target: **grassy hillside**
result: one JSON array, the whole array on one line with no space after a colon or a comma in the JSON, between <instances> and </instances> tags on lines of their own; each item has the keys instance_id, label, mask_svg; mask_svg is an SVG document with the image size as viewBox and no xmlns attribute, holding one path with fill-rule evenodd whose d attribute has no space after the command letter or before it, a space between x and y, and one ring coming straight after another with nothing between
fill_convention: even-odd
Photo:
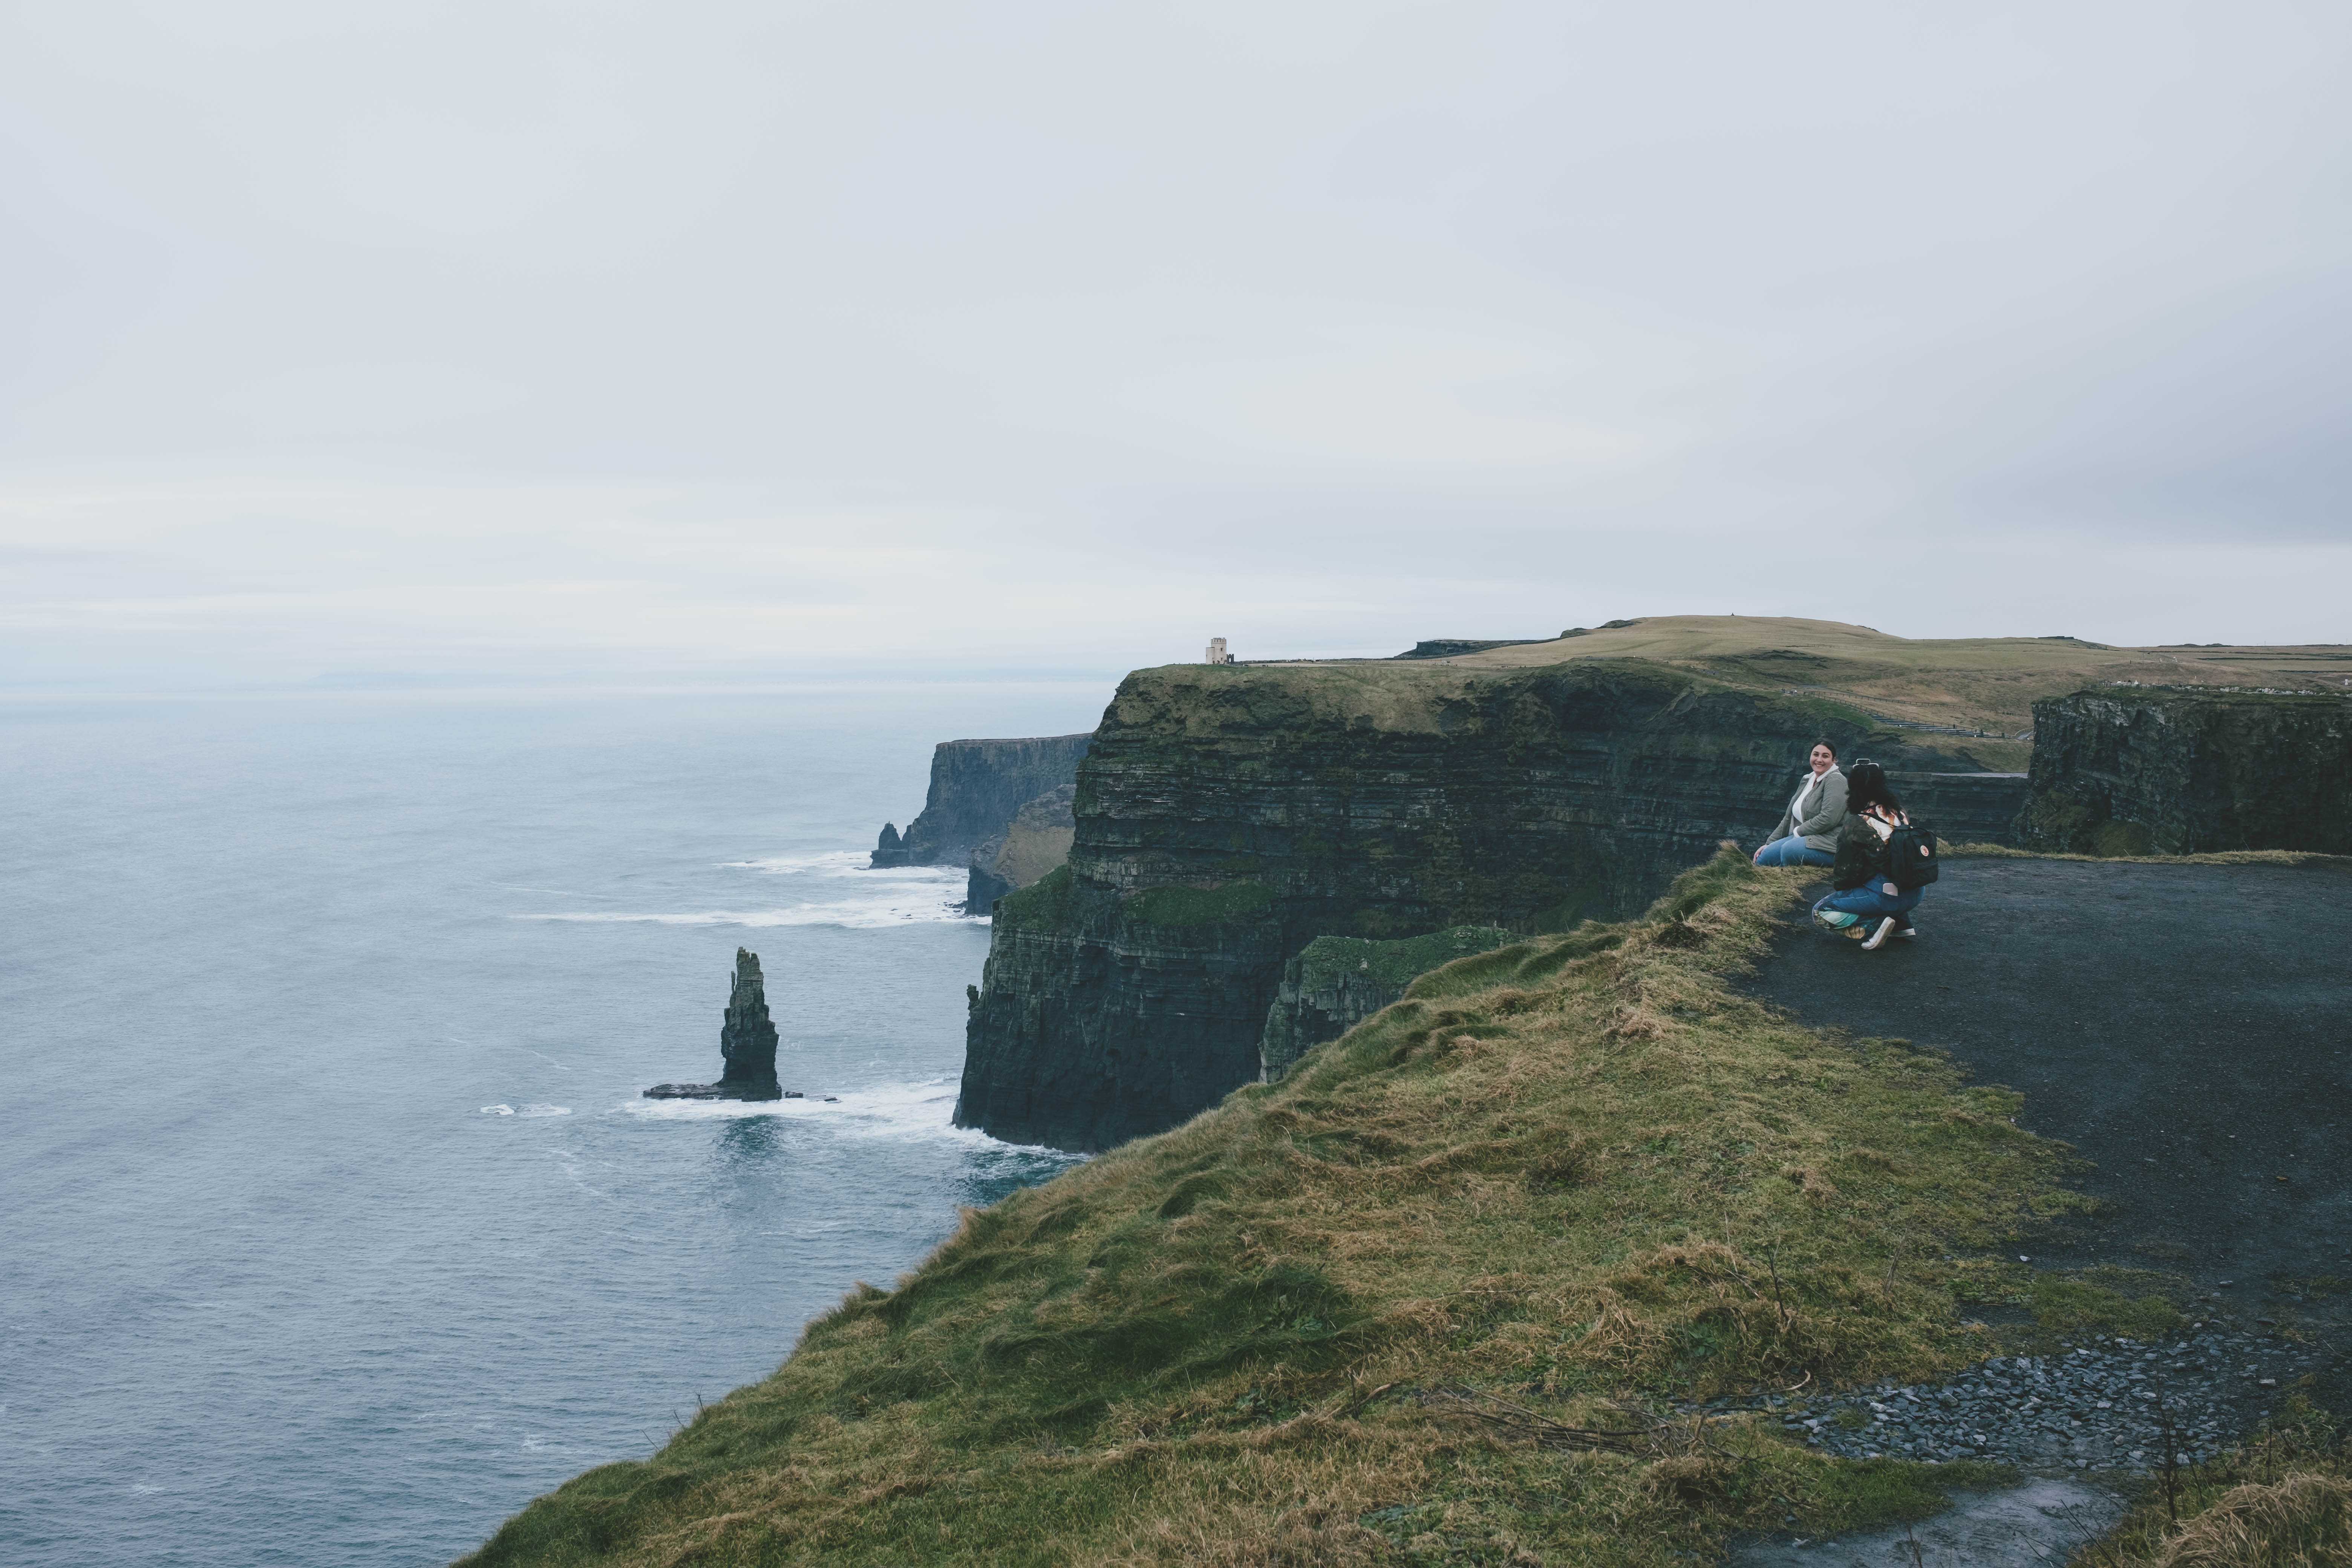
<instances>
[{"instance_id":1,"label":"grassy hillside","mask_svg":"<svg viewBox=\"0 0 2352 1568\"><path fill-rule=\"evenodd\" d=\"M1961 1082L1946 1061L1892 1041L1840 1042L1793 1026L1726 988L1794 903L1797 873L1758 872L1729 852L1685 876L1647 915L1463 959L1420 979L1405 1000L1307 1057L1281 1085L1250 1087L1175 1131L1136 1142L979 1214L893 1290L863 1289L814 1324L777 1374L703 1411L650 1461L598 1468L530 1506L468 1562L479 1564L1675 1563L1729 1528L1796 1517L1810 1530L1936 1508L1935 1475L1906 1464L1827 1461L1742 1418L1698 1425L1671 1415L1674 1396L1924 1375L1983 1353L1989 1333L1964 1320L1969 1261L2024 1221L2076 1205L2058 1182L2064 1152L2013 1127L2014 1095Z\"/></svg>"},{"instance_id":2,"label":"grassy hillside","mask_svg":"<svg viewBox=\"0 0 2352 1568\"><path fill-rule=\"evenodd\" d=\"M2344 689L2352 680L2352 647L2112 648L2067 637L1906 639L1853 625L1782 617L1655 616L1548 642L1497 648L1430 662L1475 668L1509 668L1591 658L1639 658L1712 677L1746 689L1821 695L1843 700L1875 717L2012 737L1969 745L1969 750L1990 763L2021 770L2031 746L2012 739L2032 728L2032 701L2106 681Z\"/></svg>"}]
</instances>

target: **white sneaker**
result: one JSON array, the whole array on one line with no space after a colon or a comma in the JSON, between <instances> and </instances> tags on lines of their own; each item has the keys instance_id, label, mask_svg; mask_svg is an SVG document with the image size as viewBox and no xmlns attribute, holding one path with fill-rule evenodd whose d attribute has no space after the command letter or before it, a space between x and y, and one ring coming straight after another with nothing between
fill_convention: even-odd
<instances>
[{"instance_id":1,"label":"white sneaker","mask_svg":"<svg viewBox=\"0 0 2352 1568\"><path fill-rule=\"evenodd\" d=\"M1904 939L1917 939L1919 932L1916 926L1906 926L1899 929L1895 932L1895 936Z\"/></svg>"},{"instance_id":2,"label":"white sneaker","mask_svg":"<svg viewBox=\"0 0 2352 1568\"><path fill-rule=\"evenodd\" d=\"M1864 951L1876 951L1894 931L1895 926L1895 919L1889 915L1879 920L1874 931L1862 943Z\"/></svg>"}]
</instances>

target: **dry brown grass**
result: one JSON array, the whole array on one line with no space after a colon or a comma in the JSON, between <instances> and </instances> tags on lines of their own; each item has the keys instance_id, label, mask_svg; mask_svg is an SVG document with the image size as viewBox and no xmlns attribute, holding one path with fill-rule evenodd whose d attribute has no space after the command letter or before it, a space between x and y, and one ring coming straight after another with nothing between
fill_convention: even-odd
<instances>
[{"instance_id":1,"label":"dry brown grass","mask_svg":"<svg viewBox=\"0 0 2352 1568\"><path fill-rule=\"evenodd\" d=\"M2329 1417L2298 1395L2290 1395L2278 1419L2250 1444L2212 1462L2159 1479L2137 1508L2105 1540L2089 1548L2080 1559L2083 1568L2352 1568L2352 1447Z\"/></svg>"},{"instance_id":2,"label":"dry brown grass","mask_svg":"<svg viewBox=\"0 0 2352 1568\"><path fill-rule=\"evenodd\" d=\"M2352 1563L2352 1481L2340 1476L2296 1471L2271 1484L2250 1483L2232 1489L2165 1542L2152 1562L2154 1568L2346 1568Z\"/></svg>"},{"instance_id":3,"label":"dry brown grass","mask_svg":"<svg viewBox=\"0 0 2352 1568\"><path fill-rule=\"evenodd\" d=\"M863 1290L813 1325L779 1373L709 1408L652 1461L594 1470L531 1506L472 1560L481 1564L1566 1563L1664 1566L1731 1528L1798 1515L1811 1530L1938 1507L1937 1484L1914 1467L1831 1462L1743 1419L1676 1432L1660 1424L1669 1396L1925 1376L1981 1354L1988 1342L1960 1313L1949 1256L1991 1246L2024 1220L2076 1204L2057 1184L2063 1152L2014 1128L2015 1095L1962 1082L1944 1060L1893 1043L1825 1038L1737 995L1726 977L1762 951L1802 877L1756 871L1734 851L1689 875L1644 920L1538 940L1435 971L1397 1005L1179 1130L1129 1145L979 1214L891 1292ZM1629 1431L1635 1441L1580 1441L1563 1434Z\"/></svg>"}]
</instances>

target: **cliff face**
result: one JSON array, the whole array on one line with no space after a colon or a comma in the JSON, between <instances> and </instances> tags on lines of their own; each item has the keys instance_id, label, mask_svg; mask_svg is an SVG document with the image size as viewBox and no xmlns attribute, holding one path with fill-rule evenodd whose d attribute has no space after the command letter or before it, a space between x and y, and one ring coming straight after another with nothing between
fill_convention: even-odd
<instances>
[{"instance_id":1,"label":"cliff face","mask_svg":"<svg viewBox=\"0 0 2352 1568\"><path fill-rule=\"evenodd\" d=\"M1890 783L1912 817L1932 826L1945 843L2013 844L2017 819L2028 798L2027 773L1889 773Z\"/></svg>"},{"instance_id":2,"label":"cliff face","mask_svg":"<svg viewBox=\"0 0 2352 1568\"><path fill-rule=\"evenodd\" d=\"M1595 660L1521 670L1481 670L1410 661L1378 665L1177 667L1138 672L1123 682L1079 772L1069 865L997 904L991 955L972 1004L958 1121L1010 1140L1097 1150L1181 1121L1259 1074L1258 1044L1286 961L1318 935L1396 938L1467 923L1545 931L1637 910L1725 837L1754 844L1771 825L1815 733L1915 770L1937 759L1803 700L1745 694L1641 662Z\"/></svg>"},{"instance_id":3,"label":"cliff face","mask_svg":"<svg viewBox=\"0 0 2352 1568\"><path fill-rule=\"evenodd\" d=\"M2037 702L2030 798L2018 821L2019 838L2029 847L2107 855L2273 849L2352 854L2352 700L2336 696L2224 692L2179 689L2101 688Z\"/></svg>"},{"instance_id":4,"label":"cliff face","mask_svg":"<svg viewBox=\"0 0 2352 1568\"><path fill-rule=\"evenodd\" d=\"M925 808L900 835L892 825L884 826L871 864L876 867L964 863L989 838L1003 832L1024 804L1073 782L1079 759L1085 755L1091 735L1080 734L1045 738L951 741L940 743L934 752Z\"/></svg>"},{"instance_id":5,"label":"cliff face","mask_svg":"<svg viewBox=\"0 0 2352 1568\"><path fill-rule=\"evenodd\" d=\"M1066 861L1075 837L1074 805L1076 789L1073 782L1024 804L1009 825L973 851L969 868L965 910L971 915L988 915L998 899L1036 882Z\"/></svg>"},{"instance_id":6,"label":"cliff face","mask_svg":"<svg viewBox=\"0 0 2352 1568\"><path fill-rule=\"evenodd\" d=\"M1260 1081L1277 1082L1307 1049L1338 1037L1370 1016L1401 999L1415 977L1455 959L1504 947L1517 939L1502 928L1463 926L1412 938L1384 942L1334 936L1318 937L1286 963L1259 1043Z\"/></svg>"}]
</instances>

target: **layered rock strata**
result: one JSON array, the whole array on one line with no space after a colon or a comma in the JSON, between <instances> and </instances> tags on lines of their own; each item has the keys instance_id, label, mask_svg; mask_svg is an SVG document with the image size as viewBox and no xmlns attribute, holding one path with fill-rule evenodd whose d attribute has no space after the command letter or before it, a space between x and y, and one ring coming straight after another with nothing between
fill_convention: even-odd
<instances>
[{"instance_id":1,"label":"layered rock strata","mask_svg":"<svg viewBox=\"0 0 2352 1568\"><path fill-rule=\"evenodd\" d=\"M1096 1150L1180 1122L1260 1073L1259 1045L1287 961L1319 935L1385 940L1475 923L1532 932L1635 911L1724 837L1757 842L1793 786L1803 747L1816 733L1916 772L1943 760L1817 700L1749 694L1640 661L1591 660L1517 670L1481 670L1420 661L1310 666L1174 666L1134 673L1120 687L1078 773L1069 864L996 904L991 954L971 1006L958 1121L1013 1141Z\"/></svg>"},{"instance_id":2,"label":"layered rock strata","mask_svg":"<svg viewBox=\"0 0 2352 1568\"><path fill-rule=\"evenodd\" d=\"M720 1037L723 1068L720 1080L710 1084L664 1083L645 1090L646 1097L658 1099L726 1099L764 1100L784 1098L776 1072L775 1058L779 1037L766 1004L762 973L757 955L739 947L728 1007L725 1011Z\"/></svg>"},{"instance_id":3,"label":"layered rock strata","mask_svg":"<svg viewBox=\"0 0 2352 1568\"><path fill-rule=\"evenodd\" d=\"M2210 689L2108 687L2037 701L2030 797L2018 819L2018 838L2028 847L2102 855L2181 854L2253 848L2352 854L2352 700L2334 695L2219 691Z\"/></svg>"},{"instance_id":4,"label":"layered rock strata","mask_svg":"<svg viewBox=\"0 0 2352 1568\"><path fill-rule=\"evenodd\" d=\"M893 824L885 824L871 859L873 868L964 864L983 843L1005 831L1024 805L1071 783L1092 736L1076 734L1044 738L949 741L935 747L925 807L901 834Z\"/></svg>"},{"instance_id":5,"label":"layered rock strata","mask_svg":"<svg viewBox=\"0 0 2352 1568\"><path fill-rule=\"evenodd\" d=\"M1932 826L1943 841L1952 844L1969 843L2013 844L2017 819L2028 798L2029 774L2023 773L1971 772L1968 773L1890 773L1888 781L1914 819Z\"/></svg>"},{"instance_id":6,"label":"layered rock strata","mask_svg":"<svg viewBox=\"0 0 2352 1568\"><path fill-rule=\"evenodd\" d=\"M1024 804L1005 828L974 850L968 870L966 913L977 916L989 915L998 899L1035 882L1065 863L1075 837L1074 805L1076 790L1075 782Z\"/></svg>"},{"instance_id":7,"label":"layered rock strata","mask_svg":"<svg viewBox=\"0 0 2352 1568\"><path fill-rule=\"evenodd\" d=\"M1277 1082L1309 1048L1333 1039L1399 999L1421 974L1459 958L1494 950L1515 942L1515 933L1496 927L1459 926L1423 936L1385 942L1335 936L1318 937L1286 963L1262 1033L1259 1047L1259 1079Z\"/></svg>"}]
</instances>

